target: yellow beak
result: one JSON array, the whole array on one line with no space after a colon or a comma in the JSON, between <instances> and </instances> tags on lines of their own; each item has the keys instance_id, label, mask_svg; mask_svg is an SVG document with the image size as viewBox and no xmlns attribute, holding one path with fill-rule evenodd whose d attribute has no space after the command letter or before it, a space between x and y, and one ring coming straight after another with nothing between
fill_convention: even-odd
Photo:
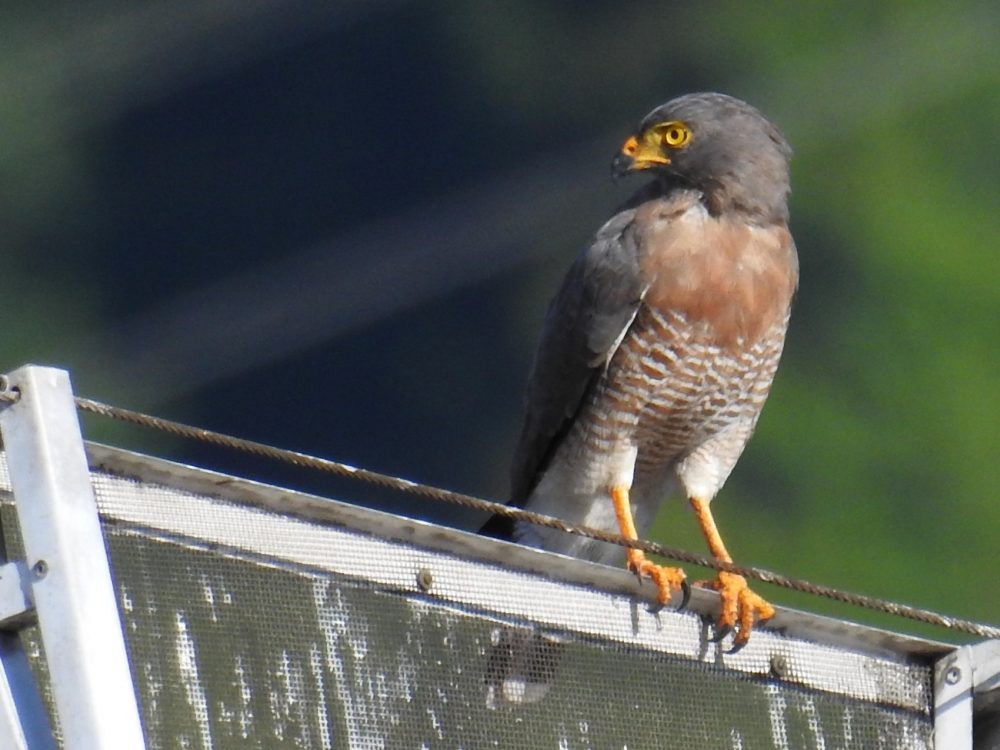
<instances>
[{"instance_id":1,"label":"yellow beak","mask_svg":"<svg viewBox=\"0 0 1000 750\"><path fill-rule=\"evenodd\" d=\"M635 172L670 164L670 159L664 155L655 142L647 139L640 140L634 135L626 140L619 152L615 156L612 163L612 174L616 179Z\"/></svg>"}]
</instances>

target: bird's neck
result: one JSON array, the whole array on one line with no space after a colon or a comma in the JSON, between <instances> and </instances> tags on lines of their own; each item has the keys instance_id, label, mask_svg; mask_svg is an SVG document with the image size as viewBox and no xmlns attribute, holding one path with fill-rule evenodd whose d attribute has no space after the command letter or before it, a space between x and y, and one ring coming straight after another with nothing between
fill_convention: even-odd
<instances>
[{"instance_id":1,"label":"bird's neck","mask_svg":"<svg viewBox=\"0 0 1000 750\"><path fill-rule=\"evenodd\" d=\"M764 227L780 224L787 224L788 218L787 204L783 197L778 206L772 201L761 200L760 197L747 194L743 191L735 190L722 181L709 179L694 183L676 175L665 174L649 186L654 190L648 197L662 197L667 198L678 192L696 190L700 195L700 201L710 215L716 218L727 216L737 217L746 224Z\"/></svg>"}]
</instances>

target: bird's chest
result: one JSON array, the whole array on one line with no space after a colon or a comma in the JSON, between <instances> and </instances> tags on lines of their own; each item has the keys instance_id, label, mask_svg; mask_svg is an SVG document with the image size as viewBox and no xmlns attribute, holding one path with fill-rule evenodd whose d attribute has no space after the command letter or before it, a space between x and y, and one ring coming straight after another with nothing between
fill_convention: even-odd
<instances>
[{"instance_id":1,"label":"bird's chest","mask_svg":"<svg viewBox=\"0 0 1000 750\"><path fill-rule=\"evenodd\" d=\"M781 351L785 319L754 342L720 343L703 322L690 320L685 314L643 306L594 390L590 406L597 431L615 435L637 447L639 463L655 466L682 455L730 428L753 425L767 395Z\"/></svg>"},{"instance_id":2,"label":"bird's chest","mask_svg":"<svg viewBox=\"0 0 1000 750\"><path fill-rule=\"evenodd\" d=\"M710 337L702 324L688 320L683 314L643 306L631 328L609 365L602 384L605 402L623 407L635 426L652 429L694 424L724 411L739 401L750 386L759 363L751 356L735 347L724 347Z\"/></svg>"},{"instance_id":3,"label":"bird's chest","mask_svg":"<svg viewBox=\"0 0 1000 750\"><path fill-rule=\"evenodd\" d=\"M665 317L669 336L697 333L720 351L737 351L761 340L776 326L785 322L798 277L797 260L790 234L782 224L765 228L709 217L700 206L688 210L671 222L645 216L636 226L644 249L641 262L642 274L648 283L643 306Z\"/></svg>"},{"instance_id":4,"label":"bird's chest","mask_svg":"<svg viewBox=\"0 0 1000 750\"><path fill-rule=\"evenodd\" d=\"M637 314L583 404L569 443L586 456L634 456L636 470L654 473L707 444L725 444L725 450L738 456L756 421L770 387L781 351L792 297L797 280L797 264L791 236L782 224L764 228L710 217L697 202L680 212L669 201L651 201L637 209L632 227L640 254L640 272L647 286Z\"/></svg>"}]
</instances>

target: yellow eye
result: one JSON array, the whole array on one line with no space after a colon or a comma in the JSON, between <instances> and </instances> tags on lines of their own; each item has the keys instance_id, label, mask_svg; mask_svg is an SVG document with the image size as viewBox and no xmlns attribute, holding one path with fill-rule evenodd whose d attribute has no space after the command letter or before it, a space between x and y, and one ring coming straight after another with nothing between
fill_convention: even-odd
<instances>
[{"instance_id":1,"label":"yellow eye","mask_svg":"<svg viewBox=\"0 0 1000 750\"><path fill-rule=\"evenodd\" d=\"M689 128L679 120L663 124L660 129L661 133L661 140L664 145L671 148L679 148L684 146L690 141L692 134Z\"/></svg>"}]
</instances>

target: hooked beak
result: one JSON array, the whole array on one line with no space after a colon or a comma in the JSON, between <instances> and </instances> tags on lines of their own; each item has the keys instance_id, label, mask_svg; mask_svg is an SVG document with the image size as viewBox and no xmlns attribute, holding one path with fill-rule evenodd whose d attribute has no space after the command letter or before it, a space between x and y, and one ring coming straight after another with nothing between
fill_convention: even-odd
<instances>
[{"instance_id":1,"label":"hooked beak","mask_svg":"<svg viewBox=\"0 0 1000 750\"><path fill-rule=\"evenodd\" d=\"M612 177L617 180L632 173L670 164L670 160L657 150L650 149L646 144L642 143L634 135L629 137L612 160L611 169Z\"/></svg>"}]
</instances>

